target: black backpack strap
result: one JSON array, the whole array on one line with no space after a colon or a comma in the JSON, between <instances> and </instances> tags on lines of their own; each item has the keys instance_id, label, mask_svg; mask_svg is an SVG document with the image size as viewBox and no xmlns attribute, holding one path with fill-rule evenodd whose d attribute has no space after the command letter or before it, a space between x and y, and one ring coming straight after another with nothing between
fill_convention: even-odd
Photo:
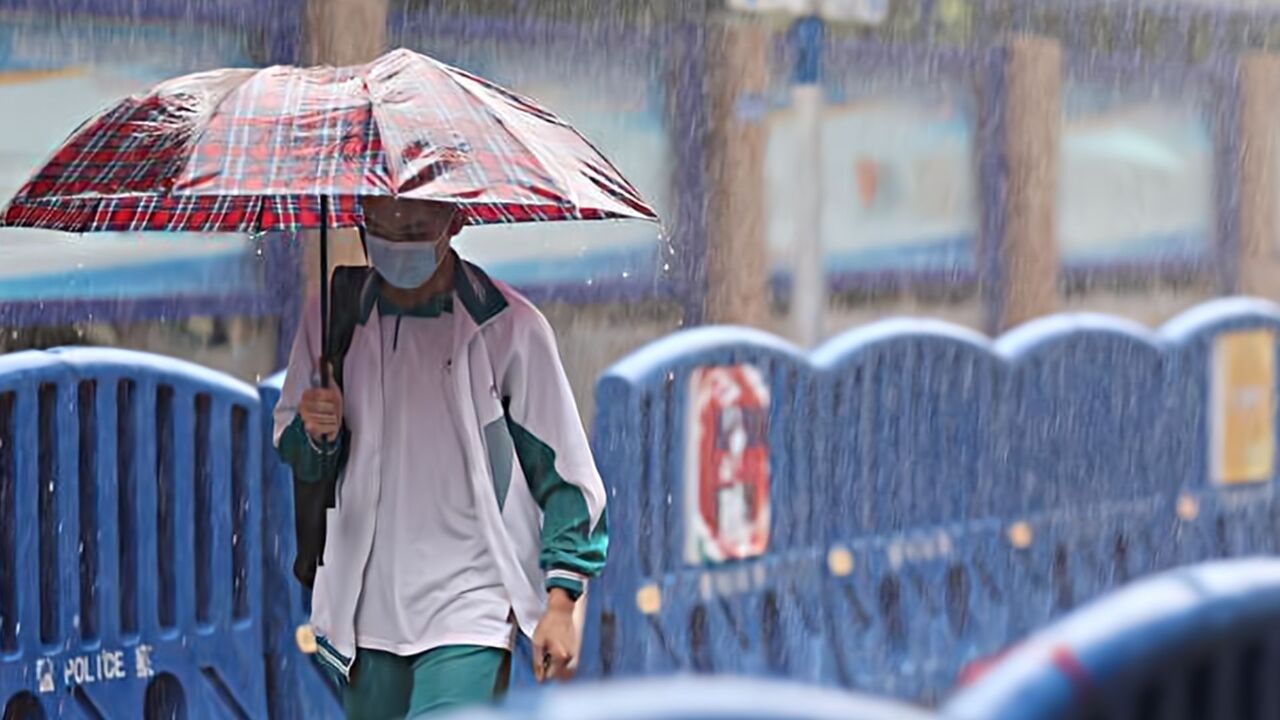
<instances>
[{"instance_id":1,"label":"black backpack strap","mask_svg":"<svg viewBox=\"0 0 1280 720\"><path fill-rule=\"evenodd\" d=\"M342 266L334 269L331 281L331 300L328 337L329 345L325 353L332 366L333 377L339 388L343 385L342 368L354 334L354 330L361 320L365 290L372 278L373 268L361 266Z\"/></svg>"},{"instance_id":2,"label":"black backpack strap","mask_svg":"<svg viewBox=\"0 0 1280 720\"><path fill-rule=\"evenodd\" d=\"M312 588L317 568L322 564L327 531L327 510L336 504L337 476L317 482L303 482L295 478L293 484L294 495L295 535L297 552L293 568L294 574L305 587ZM366 267L339 267L334 269L331 281L329 330L328 334L329 346L324 354L331 364L333 381L342 389L344 361L356 328L361 319L363 295L374 270ZM340 468L349 450L350 438L348 435L341 451L343 456L338 459Z\"/></svg>"}]
</instances>

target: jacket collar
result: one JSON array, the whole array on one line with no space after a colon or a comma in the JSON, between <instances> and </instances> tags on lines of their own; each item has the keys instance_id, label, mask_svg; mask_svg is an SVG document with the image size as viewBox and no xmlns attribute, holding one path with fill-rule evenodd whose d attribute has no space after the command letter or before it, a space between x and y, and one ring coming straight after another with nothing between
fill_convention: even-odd
<instances>
[{"instance_id":1,"label":"jacket collar","mask_svg":"<svg viewBox=\"0 0 1280 720\"><path fill-rule=\"evenodd\" d=\"M506 298L489 277L481 268L460 258L454 253L454 296L471 317L476 326L481 326L495 317L509 306ZM360 324L366 324L373 310L377 306L382 282L375 271L371 271L361 292L360 307Z\"/></svg>"},{"instance_id":2,"label":"jacket collar","mask_svg":"<svg viewBox=\"0 0 1280 720\"><path fill-rule=\"evenodd\" d=\"M508 300L486 273L480 267L459 258L455 256L455 295L461 302L477 326L481 326L498 315L508 307Z\"/></svg>"}]
</instances>

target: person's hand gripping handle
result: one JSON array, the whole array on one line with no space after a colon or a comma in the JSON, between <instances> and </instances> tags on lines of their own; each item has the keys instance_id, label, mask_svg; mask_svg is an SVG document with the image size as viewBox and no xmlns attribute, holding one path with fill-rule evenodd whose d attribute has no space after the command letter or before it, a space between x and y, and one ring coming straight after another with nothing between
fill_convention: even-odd
<instances>
[{"instance_id":1,"label":"person's hand gripping handle","mask_svg":"<svg viewBox=\"0 0 1280 720\"><path fill-rule=\"evenodd\" d=\"M315 442L329 444L337 441L342 426L343 412L343 397L341 391L332 384L328 366L322 358L322 387L308 389L303 392L299 406L299 412L306 431Z\"/></svg>"}]
</instances>

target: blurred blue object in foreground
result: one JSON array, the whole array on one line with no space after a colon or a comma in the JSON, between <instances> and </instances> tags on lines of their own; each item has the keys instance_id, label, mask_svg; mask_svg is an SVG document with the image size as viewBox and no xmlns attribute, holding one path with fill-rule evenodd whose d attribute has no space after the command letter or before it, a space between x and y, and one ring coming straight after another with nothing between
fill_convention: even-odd
<instances>
[{"instance_id":1,"label":"blurred blue object in foreground","mask_svg":"<svg viewBox=\"0 0 1280 720\"><path fill-rule=\"evenodd\" d=\"M510 697L503 708L471 711L452 716L458 720L557 720L570 717L576 720L688 720L718 718L741 720L916 720L935 717L932 713L892 701L795 683L726 677L689 677L685 676L578 686L551 687L539 692L517 693Z\"/></svg>"},{"instance_id":2,"label":"blurred blue object in foreground","mask_svg":"<svg viewBox=\"0 0 1280 720\"><path fill-rule=\"evenodd\" d=\"M1280 560L1265 557L1212 562L1169 571L1131 584L1076 611L1029 637L944 707L944 716L958 720L1053 720L1079 718L1162 720L1166 718L1275 718L1280 711L1280 683L1274 682L1280 662Z\"/></svg>"}]
</instances>

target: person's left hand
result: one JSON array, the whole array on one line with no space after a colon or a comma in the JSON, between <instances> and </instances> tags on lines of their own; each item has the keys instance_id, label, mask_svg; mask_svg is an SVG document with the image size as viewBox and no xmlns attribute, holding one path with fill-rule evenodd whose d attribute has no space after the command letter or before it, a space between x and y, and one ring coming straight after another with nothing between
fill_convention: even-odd
<instances>
[{"instance_id":1,"label":"person's left hand","mask_svg":"<svg viewBox=\"0 0 1280 720\"><path fill-rule=\"evenodd\" d=\"M574 600L561 588L552 588L549 594L547 610L537 625L533 638L533 657L535 678L541 683L552 679L563 680L571 679L573 672L572 666L577 645L577 633L574 621Z\"/></svg>"}]
</instances>

